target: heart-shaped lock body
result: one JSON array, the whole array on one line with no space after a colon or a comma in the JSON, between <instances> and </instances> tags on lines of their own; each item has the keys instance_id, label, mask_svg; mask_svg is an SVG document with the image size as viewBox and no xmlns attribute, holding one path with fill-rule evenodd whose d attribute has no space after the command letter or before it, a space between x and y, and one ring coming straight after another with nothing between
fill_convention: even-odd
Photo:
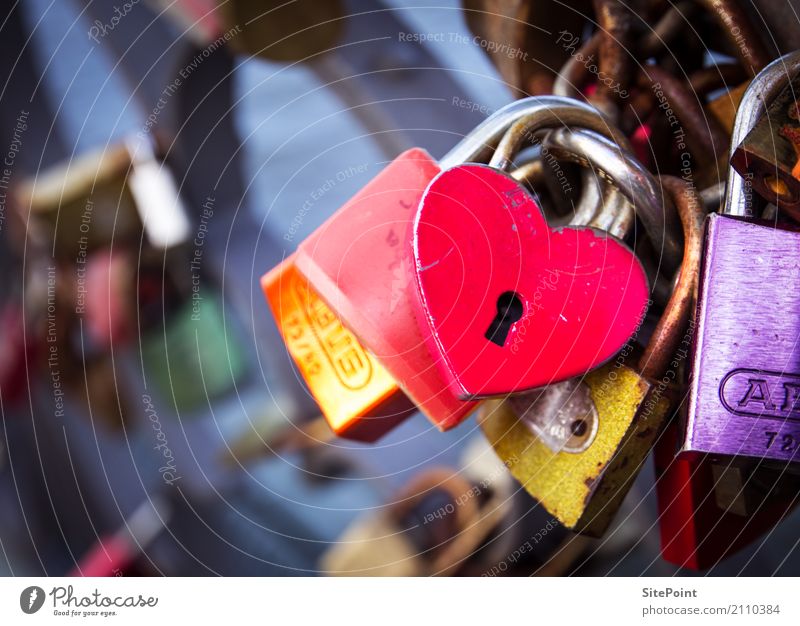
<instances>
[{"instance_id":1,"label":"heart-shaped lock body","mask_svg":"<svg viewBox=\"0 0 800 626\"><path fill-rule=\"evenodd\" d=\"M497 169L468 163L442 172L429 184L414 221L412 241L419 297L417 319L430 350L454 395L464 400L526 391L581 375L611 359L636 332L648 305L648 281L639 260L622 242L604 232L590 228L550 228L536 202L518 182Z\"/></svg>"}]
</instances>

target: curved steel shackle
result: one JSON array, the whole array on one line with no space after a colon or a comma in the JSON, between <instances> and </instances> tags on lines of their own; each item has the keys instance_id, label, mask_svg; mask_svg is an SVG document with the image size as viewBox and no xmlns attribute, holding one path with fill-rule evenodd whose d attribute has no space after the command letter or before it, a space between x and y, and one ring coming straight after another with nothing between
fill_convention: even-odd
<instances>
[{"instance_id":1,"label":"curved steel shackle","mask_svg":"<svg viewBox=\"0 0 800 626\"><path fill-rule=\"evenodd\" d=\"M554 96L538 96L521 99L505 106L493 114L462 139L458 144L438 161L443 170L467 162L476 162L487 149L499 143L497 150L508 148L519 143L508 137L507 132L528 118L535 120L536 129L554 128L567 125L585 127L610 138L623 146L628 147L628 141L621 132L612 126L598 110L590 105L573 99ZM498 163L493 160L490 164L507 171L511 162L510 155L505 162ZM525 132L534 132L527 127Z\"/></svg>"},{"instance_id":2,"label":"curved steel shackle","mask_svg":"<svg viewBox=\"0 0 800 626\"><path fill-rule=\"evenodd\" d=\"M663 263L668 271L673 272L678 269L682 255L682 235L680 221L668 197L660 192L660 187L650 172L627 150L591 130L581 129L559 129L547 134L542 145L560 158L567 159L595 170L619 190L634 206L656 250L660 250L663 256Z\"/></svg>"}]
</instances>

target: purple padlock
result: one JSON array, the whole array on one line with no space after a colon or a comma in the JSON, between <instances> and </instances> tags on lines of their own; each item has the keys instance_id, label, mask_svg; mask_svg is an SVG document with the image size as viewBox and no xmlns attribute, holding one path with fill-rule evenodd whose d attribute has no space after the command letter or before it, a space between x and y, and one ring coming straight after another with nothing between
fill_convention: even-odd
<instances>
[{"instance_id":1,"label":"purple padlock","mask_svg":"<svg viewBox=\"0 0 800 626\"><path fill-rule=\"evenodd\" d=\"M752 220L752 193L748 193L747 181L730 168L722 214L712 214L707 218L705 251L700 282L687 421L682 451L723 455L737 455L783 461L800 461L800 232ZM754 79L744 96L737 114L732 140L733 151L794 73L800 70L800 53L796 52L774 61Z\"/></svg>"}]
</instances>

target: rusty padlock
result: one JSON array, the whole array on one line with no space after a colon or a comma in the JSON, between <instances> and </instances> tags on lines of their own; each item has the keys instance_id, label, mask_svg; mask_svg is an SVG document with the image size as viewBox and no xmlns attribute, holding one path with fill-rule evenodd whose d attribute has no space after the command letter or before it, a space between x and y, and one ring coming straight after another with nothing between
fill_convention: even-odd
<instances>
[{"instance_id":1,"label":"rusty padlock","mask_svg":"<svg viewBox=\"0 0 800 626\"><path fill-rule=\"evenodd\" d=\"M740 175L750 180L753 188L767 201L773 203L796 220L800 218L800 105L797 91L800 87L800 72L796 72L780 93L769 103L766 112L738 146L733 149L731 163Z\"/></svg>"},{"instance_id":2,"label":"rusty padlock","mask_svg":"<svg viewBox=\"0 0 800 626\"><path fill-rule=\"evenodd\" d=\"M414 477L386 507L366 513L348 527L340 538L321 558L321 570L330 576L406 576L443 575L453 572L463 565L467 557L476 551L500 520L504 511L510 506L510 499L491 497L488 502L481 502L480 497L468 497L474 492L480 494L481 490L460 474L450 469L442 467L430 469Z\"/></svg>"},{"instance_id":3,"label":"rusty padlock","mask_svg":"<svg viewBox=\"0 0 800 626\"><path fill-rule=\"evenodd\" d=\"M590 4L588 0L579 0L569 6L553 0L538 1L526 0L463 0L464 16L470 29L474 34L473 43L478 45L486 52L509 87L520 94L538 95L551 93L556 70L567 59L568 51L560 46L553 46L552 34L561 29L574 32L580 32Z\"/></svg>"}]
</instances>

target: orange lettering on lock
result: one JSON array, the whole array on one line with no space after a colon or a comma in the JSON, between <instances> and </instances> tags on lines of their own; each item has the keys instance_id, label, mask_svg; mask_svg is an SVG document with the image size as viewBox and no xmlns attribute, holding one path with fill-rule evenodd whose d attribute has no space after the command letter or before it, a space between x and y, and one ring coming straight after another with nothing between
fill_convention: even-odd
<instances>
[{"instance_id":1,"label":"orange lettering on lock","mask_svg":"<svg viewBox=\"0 0 800 626\"><path fill-rule=\"evenodd\" d=\"M338 436L361 441L375 441L416 409L388 373L363 347L296 269L293 255L262 277L261 284L287 349L332 429Z\"/></svg>"}]
</instances>

